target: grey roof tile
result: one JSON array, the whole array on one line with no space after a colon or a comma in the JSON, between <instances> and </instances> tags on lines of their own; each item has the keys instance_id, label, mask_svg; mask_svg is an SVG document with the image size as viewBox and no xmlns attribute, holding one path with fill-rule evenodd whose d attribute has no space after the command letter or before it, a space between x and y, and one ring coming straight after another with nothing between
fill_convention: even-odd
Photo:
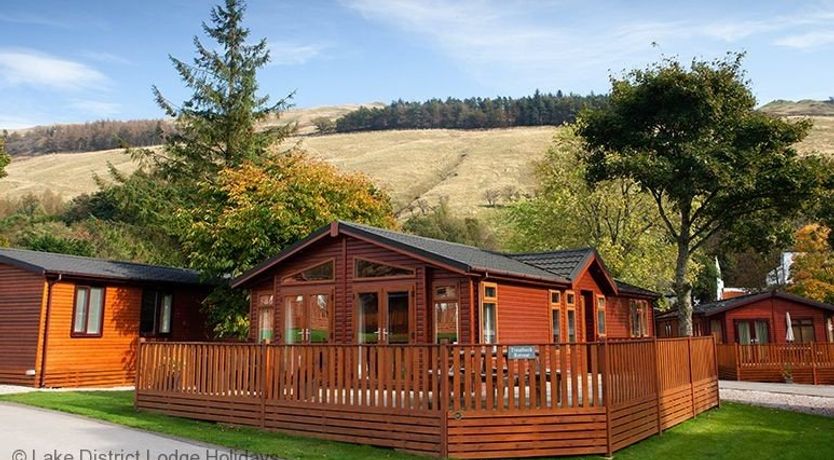
<instances>
[{"instance_id":1,"label":"grey roof tile","mask_svg":"<svg viewBox=\"0 0 834 460\"><path fill-rule=\"evenodd\" d=\"M61 274L67 276L77 276L130 281L175 283L188 284L202 284L198 272L188 269L110 260L20 249L0 248L0 263L7 263L31 271L46 274Z\"/></svg>"}]
</instances>

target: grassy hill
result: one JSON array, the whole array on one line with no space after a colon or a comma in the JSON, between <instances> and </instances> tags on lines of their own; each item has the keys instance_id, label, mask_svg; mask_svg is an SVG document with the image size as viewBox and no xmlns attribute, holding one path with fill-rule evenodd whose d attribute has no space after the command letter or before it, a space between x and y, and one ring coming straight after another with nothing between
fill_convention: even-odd
<instances>
[{"instance_id":1,"label":"grassy hill","mask_svg":"<svg viewBox=\"0 0 834 460\"><path fill-rule=\"evenodd\" d=\"M288 142L297 142L312 154L346 170L364 172L392 195L396 209L402 210L422 199L434 204L441 196L449 196L452 208L460 215L479 215L487 211L482 194L485 189L514 185L522 191L529 191L533 188L532 162L542 157L558 127L521 127L520 128L468 131L444 130L381 131L319 136L301 136ZM137 167L119 149L98 152L50 154L33 157L15 157L7 169L8 176L0 181L0 193L17 196L32 192L39 193L48 189L61 194L66 199L96 189L92 174L107 175L107 161L126 173ZM803 153L818 152L834 156L834 116L813 115L814 128L809 137L799 147ZM346 105L289 111L281 120L298 122L301 135L315 132L311 120L320 116L335 118L359 107ZM761 108L772 113L794 117L822 103L776 101Z\"/></svg>"},{"instance_id":2,"label":"grassy hill","mask_svg":"<svg viewBox=\"0 0 834 460\"><path fill-rule=\"evenodd\" d=\"M476 215L485 210L482 194L485 189L514 185L524 192L533 188L531 163L542 156L548 147L557 127L533 127L476 131L439 130L385 131L317 136L304 136L289 140L287 144L297 142L313 155L346 170L363 172L389 192L397 209L401 210L420 199L434 203L442 196L450 196L452 208L462 215ZM7 168L8 176L0 181L0 193L15 196L31 193L40 193L48 189L61 194L66 199L95 190L94 173L106 177L108 161L123 173L133 171L137 167L120 149L96 152L51 154L32 157L15 157Z\"/></svg>"},{"instance_id":3,"label":"grassy hill","mask_svg":"<svg viewBox=\"0 0 834 460\"><path fill-rule=\"evenodd\" d=\"M798 101L782 100L773 100L759 109L772 114L783 116L834 116L834 102L830 101L802 100Z\"/></svg>"}]
</instances>

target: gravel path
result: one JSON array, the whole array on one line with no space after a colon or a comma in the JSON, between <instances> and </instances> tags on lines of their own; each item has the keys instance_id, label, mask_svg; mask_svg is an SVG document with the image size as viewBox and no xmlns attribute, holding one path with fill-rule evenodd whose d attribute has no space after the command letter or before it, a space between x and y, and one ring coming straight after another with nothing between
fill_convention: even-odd
<instances>
[{"instance_id":1,"label":"gravel path","mask_svg":"<svg viewBox=\"0 0 834 460\"><path fill-rule=\"evenodd\" d=\"M834 417L834 398L828 397L813 396L771 392L751 390L743 390L724 388L720 388L720 399L723 401L739 402L759 406Z\"/></svg>"}]
</instances>

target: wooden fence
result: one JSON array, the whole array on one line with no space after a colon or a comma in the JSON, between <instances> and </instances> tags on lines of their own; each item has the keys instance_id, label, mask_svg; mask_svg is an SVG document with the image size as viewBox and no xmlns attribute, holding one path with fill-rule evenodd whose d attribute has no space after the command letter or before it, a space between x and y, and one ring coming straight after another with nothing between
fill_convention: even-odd
<instances>
[{"instance_id":1,"label":"wooden fence","mask_svg":"<svg viewBox=\"0 0 834 460\"><path fill-rule=\"evenodd\" d=\"M684 339L645 340L571 344L539 344L525 350L503 345L371 345L281 345L141 342L139 346L135 407L177 416L249 426L333 440L376 445L439 456L463 458L520 457L610 453L659 432L718 404L717 368L712 337Z\"/></svg>"},{"instance_id":2,"label":"wooden fence","mask_svg":"<svg viewBox=\"0 0 834 460\"><path fill-rule=\"evenodd\" d=\"M719 374L722 379L758 381L767 382L784 382L789 374L795 383L818 384L834 384L834 343L805 343L803 344L764 344L748 345L730 344L717 346Z\"/></svg>"}]
</instances>

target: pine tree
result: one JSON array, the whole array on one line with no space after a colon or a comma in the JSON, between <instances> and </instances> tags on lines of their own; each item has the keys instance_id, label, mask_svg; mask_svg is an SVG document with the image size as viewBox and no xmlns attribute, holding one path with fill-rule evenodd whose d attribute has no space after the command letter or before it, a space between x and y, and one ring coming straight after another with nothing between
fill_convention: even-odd
<instances>
[{"instance_id":1,"label":"pine tree","mask_svg":"<svg viewBox=\"0 0 834 460\"><path fill-rule=\"evenodd\" d=\"M202 28L206 35L217 43L217 47L205 46L198 37L194 37L196 55L191 63L169 56L174 67L187 87L193 90L192 96L178 107L166 99L157 87L153 85L153 93L158 104L167 115L175 119L175 131L166 138L165 149L161 154L146 150L141 153L152 158L161 173L168 178L212 179L221 168L239 166L246 160L257 160L267 155L270 147L284 138L294 129L294 124L261 128L260 123L278 114L289 105L292 94L272 104L268 96L258 96L257 71L269 62L270 57L265 38L254 44L246 44L251 31L242 25L246 2L242 0L225 0L225 6L215 6L211 12L211 24L203 23Z\"/></svg>"}]
</instances>

